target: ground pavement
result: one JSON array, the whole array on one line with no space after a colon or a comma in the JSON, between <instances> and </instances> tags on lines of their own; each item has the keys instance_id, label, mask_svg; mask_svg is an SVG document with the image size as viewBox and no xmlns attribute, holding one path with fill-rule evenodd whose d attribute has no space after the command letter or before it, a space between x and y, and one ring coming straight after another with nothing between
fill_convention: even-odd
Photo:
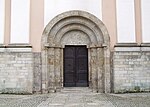
<instances>
[{"instance_id":1,"label":"ground pavement","mask_svg":"<svg viewBox=\"0 0 150 107\"><path fill-rule=\"evenodd\" d=\"M143 93L117 94L107 94L97 93L93 93L87 88L67 88L63 90L61 91L63 92L45 94L33 95L12 95L0 94L0 107L150 107L150 93Z\"/></svg>"}]
</instances>

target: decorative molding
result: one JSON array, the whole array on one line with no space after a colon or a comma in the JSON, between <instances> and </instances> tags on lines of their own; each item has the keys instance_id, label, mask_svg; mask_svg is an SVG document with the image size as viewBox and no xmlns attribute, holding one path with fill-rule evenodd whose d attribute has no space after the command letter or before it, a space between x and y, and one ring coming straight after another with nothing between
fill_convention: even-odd
<instances>
[{"instance_id":1,"label":"decorative molding","mask_svg":"<svg viewBox=\"0 0 150 107\"><path fill-rule=\"evenodd\" d=\"M110 38L107 30L105 26L102 21L98 19L98 18L87 12L81 11L76 11L78 10L74 11L69 11L61 14L57 16L52 20L49 23L46 27L43 33L42 40L42 76L42 86L45 86L41 89L43 93L52 92L56 92L62 88L63 84L63 49L60 49L65 47L65 45L86 45L88 49L89 59L88 57L89 73L90 82L89 84L90 88L92 88L93 92L101 92L110 93L111 89L110 78ZM92 71L92 75L90 75L91 73ZM102 77L99 76L101 75Z\"/></svg>"}]
</instances>

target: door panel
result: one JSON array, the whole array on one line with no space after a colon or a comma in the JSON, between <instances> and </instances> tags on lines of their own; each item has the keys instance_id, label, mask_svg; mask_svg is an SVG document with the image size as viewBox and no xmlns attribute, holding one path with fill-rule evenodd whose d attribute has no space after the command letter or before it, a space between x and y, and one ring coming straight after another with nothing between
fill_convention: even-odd
<instances>
[{"instance_id":1,"label":"door panel","mask_svg":"<svg viewBox=\"0 0 150 107\"><path fill-rule=\"evenodd\" d=\"M84 46L66 46L64 50L64 86L69 87L76 87L76 86L80 87L84 86L88 86L88 55L87 48Z\"/></svg>"},{"instance_id":2,"label":"door panel","mask_svg":"<svg viewBox=\"0 0 150 107\"><path fill-rule=\"evenodd\" d=\"M87 76L88 72L88 63L87 58L88 60L88 56L87 53L88 55L87 48L85 47L76 47L76 73L77 77L76 80L77 78L76 85L77 86L88 86L88 81L87 83L88 78L88 74Z\"/></svg>"},{"instance_id":3,"label":"door panel","mask_svg":"<svg viewBox=\"0 0 150 107\"><path fill-rule=\"evenodd\" d=\"M65 71L64 76L64 86L68 87L73 86L75 86L75 76L74 78L75 72L74 73L75 67L75 65L74 67L75 63L75 48L74 47L72 48L66 47L64 53L64 69L65 67L64 73Z\"/></svg>"}]
</instances>

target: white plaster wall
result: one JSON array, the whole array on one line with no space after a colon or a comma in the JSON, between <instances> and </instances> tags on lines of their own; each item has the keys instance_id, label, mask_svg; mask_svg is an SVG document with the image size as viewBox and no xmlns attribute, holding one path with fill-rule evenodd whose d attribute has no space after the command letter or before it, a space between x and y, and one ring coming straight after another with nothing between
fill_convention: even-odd
<instances>
[{"instance_id":1,"label":"white plaster wall","mask_svg":"<svg viewBox=\"0 0 150 107\"><path fill-rule=\"evenodd\" d=\"M29 43L29 14L30 4L30 0L12 0L11 3L11 43Z\"/></svg>"},{"instance_id":2,"label":"white plaster wall","mask_svg":"<svg viewBox=\"0 0 150 107\"><path fill-rule=\"evenodd\" d=\"M0 44L3 43L4 43L4 26L5 20L4 22L5 17L4 13L5 7L5 0L0 0Z\"/></svg>"},{"instance_id":3,"label":"white plaster wall","mask_svg":"<svg viewBox=\"0 0 150 107\"><path fill-rule=\"evenodd\" d=\"M144 43L148 43L149 42L150 44L150 0L141 0L141 3L142 7L141 5L142 9L142 38Z\"/></svg>"},{"instance_id":4,"label":"white plaster wall","mask_svg":"<svg viewBox=\"0 0 150 107\"><path fill-rule=\"evenodd\" d=\"M135 34L135 13L134 4L134 0L116 0L117 16L117 29L118 43L132 43L136 41Z\"/></svg>"},{"instance_id":5,"label":"white plaster wall","mask_svg":"<svg viewBox=\"0 0 150 107\"><path fill-rule=\"evenodd\" d=\"M102 5L101 0L45 0L45 12L43 13L45 13L44 17L45 15L44 21L44 25L47 25L50 20L59 14L67 11L74 10L81 10L86 11L96 16L101 19L102 19Z\"/></svg>"}]
</instances>

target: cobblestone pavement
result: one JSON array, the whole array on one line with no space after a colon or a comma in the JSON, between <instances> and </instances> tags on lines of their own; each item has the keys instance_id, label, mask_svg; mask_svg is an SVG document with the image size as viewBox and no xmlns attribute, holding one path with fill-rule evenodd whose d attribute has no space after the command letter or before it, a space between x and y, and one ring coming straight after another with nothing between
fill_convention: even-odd
<instances>
[{"instance_id":1,"label":"cobblestone pavement","mask_svg":"<svg viewBox=\"0 0 150 107\"><path fill-rule=\"evenodd\" d=\"M61 91L63 92L45 94L37 95L12 95L0 94L0 107L150 107L150 93L146 93L122 94L108 94L96 93L92 93L89 89L85 88L81 89L82 88L68 88Z\"/></svg>"}]
</instances>

